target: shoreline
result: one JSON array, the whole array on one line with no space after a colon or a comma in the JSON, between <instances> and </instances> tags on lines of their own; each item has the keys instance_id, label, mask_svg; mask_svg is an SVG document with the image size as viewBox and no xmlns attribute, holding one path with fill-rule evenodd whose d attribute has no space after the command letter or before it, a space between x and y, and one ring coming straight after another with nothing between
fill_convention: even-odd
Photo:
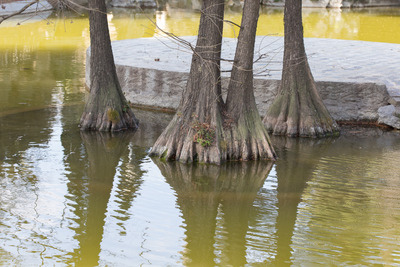
<instances>
[{"instance_id":1,"label":"shoreline","mask_svg":"<svg viewBox=\"0 0 400 267\"><path fill-rule=\"evenodd\" d=\"M333 118L338 121L367 122L386 125L400 130L400 78L398 74L400 70L400 44L395 44L329 39L305 38L305 44L310 66L322 98ZM191 55L189 48L165 38L152 38L145 38L125 40L112 42L117 73L124 93L128 101L134 105L152 107L158 109L176 109L179 103L182 91L185 87L190 67ZM255 77L254 82L257 106L262 117L276 94L280 79L282 66L283 38L270 36L257 36L255 59L262 57L254 66ZM235 52L236 40L232 38L223 38L223 45L222 58L231 59ZM222 72L222 89L226 88L230 73ZM227 71L232 67L230 62L221 62L221 69ZM192 44L195 44L196 37L181 37ZM89 64L86 64L86 83L90 73ZM88 49L87 56L87 63L90 57Z\"/></svg>"}]
</instances>

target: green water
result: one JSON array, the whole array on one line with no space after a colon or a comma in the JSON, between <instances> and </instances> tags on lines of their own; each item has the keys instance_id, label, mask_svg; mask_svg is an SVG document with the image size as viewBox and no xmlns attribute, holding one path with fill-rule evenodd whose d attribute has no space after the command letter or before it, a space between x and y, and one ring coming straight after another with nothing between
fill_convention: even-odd
<instances>
[{"instance_id":1,"label":"green water","mask_svg":"<svg viewBox=\"0 0 400 267\"><path fill-rule=\"evenodd\" d=\"M85 50L89 44L88 23L86 17L74 16L58 21L53 13L48 20L30 20L17 27L13 19L0 27L0 266L7 266L307 266L400 266L400 134L384 132L378 129L349 129L340 138L319 140L272 138L279 158L276 162L229 163L220 167L161 162L147 157L147 152L172 115L134 110L141 123L138 132L111 135L80 132L76 125L83 107ZM400 43L400 35L397 30L400 22L400 8L338 13L322 10L305 12L306 36ZM136 14L131 10L113 10L109 17L112 39L120 39L153 36L157 31L145 15ZM146 14L180 35L195 35L199 14L171 9L170 13ZM263 10L259 34L280 34L282 14L279 10ZM230 10L227 18L238 21L240 15ZM227 27L226 36L236 34Z\"/></svg>"}]
</instances>

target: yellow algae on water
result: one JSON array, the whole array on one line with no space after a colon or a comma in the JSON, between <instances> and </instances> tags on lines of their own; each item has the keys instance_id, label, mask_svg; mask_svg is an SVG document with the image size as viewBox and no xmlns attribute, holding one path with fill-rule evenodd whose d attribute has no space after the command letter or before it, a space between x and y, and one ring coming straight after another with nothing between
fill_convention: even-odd
<instances>
[{"instance_id":1,"label":"yellow algae on water","mask_svg":"<svg viewBox=\"0 0 400 267\"><path fill-rule=\"evenodd\" d=\"M398 30L400 23L400 8L382 8L376 9L373 8L369 9L352 10L344 9L305 9L303 12L304 36L315 38L325 38L349 40L354 40L391 43L400 43L400 33Z\"/></svg>"},{"instance_id":2,"label":"yellow algae on water","mask_svg":"<svg viewBox=\"0 0 400 267\"><path fill-rule=\"evenodd\" d=\"M304 37L342 39L394 43L400 43L400 33L397 29L400 24L400 8L381 8L377 9L360 10L320 9L303 9ZM30 20L23 18L16 17L0 25L0 49L22 47L26 49L40 50L45 49L66 49L85 48L90 45L89 23L87 15L69 14L60 15L43 13L42 19ZM197 35L200 13L188 10L174 10L140 13L130 9L115 10L111 9L108 15L111 40L118 40L148 37L160 37L163 32L155 26L172 33L178 36L188 36ZM283 9L262 8L259 19L257 35L272 35L283 36ZM224 37L238 37L239 28L229 23L224 23ZM241 17L241 12L226 10L225 19L240 25Z\"/></svg>"},{"instance_id":3,"label":"yellow algae on water","mask_svg":"<svg viewBox=\"0 0 400 267\"><path fill-rule=\"evenodd\" d=\"M20 48L37 50L60 49L75 49L78 47L82 47L89 46L90 41L89 28L89 23L87 17L80 17L68 19L62 19L51 17L43 20L32 22L29 21L20 23L18 17L14 17L7 25L0 27L0 49L13 48Z\"/></svg>"}]
</instances>

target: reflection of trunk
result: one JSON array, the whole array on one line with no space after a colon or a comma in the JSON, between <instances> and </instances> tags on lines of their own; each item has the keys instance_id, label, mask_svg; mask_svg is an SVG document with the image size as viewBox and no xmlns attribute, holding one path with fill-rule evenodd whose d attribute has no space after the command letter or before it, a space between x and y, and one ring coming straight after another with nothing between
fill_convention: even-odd
<instances>
[{"instance_id":1,"label":"reflection of trunk","mask_svg":"<svg viewBox=\"0 0 400 267\"><path fill-rule=\"evenodd\" d=\"M276 222L277 254L275 260L277 266L290 266L292 249L291 250L292 238L297 217L298 204L301 202L301 198L308 181L311 177L315 167L321 155L332 143L334 139L323 139L319 140L303 139L284 138L274 138L276 147L283 146L279 150L283 153L277 162L276 169L278 180L277 196L278 200L277 209L278 207L278 214Z\"/></svg>"},{"instance_id":2,"label":"reflection of trunk","mask_svg":"<svg viewBox=\"0 0 400 267\"><path fill-rule=\"evenodd\" d=\"M124 153L120 160L120 174L117 180L115 191L115 197L117 200L119 210L112 216L119 220L117 225L120 226L120 233L125 234L126 226L123 224L131 218L131 214L129 211L135 198L136 198L143 182L143 171L141 167L141 164L147 156L147 148L151 146L156 138L166 126L172 115L168 114L147 111L139 110L135 110L135 113L140 117L146 117L146 119L134 134L128 132L123 134L129 135L128 151ZM123 135L120 132L117 136ZM125 146L124 142L121 143Z\"/></svg>"},{"instance_id":3,"label":"reflection of trunk","mask_svg":"<svg viewBox=\"0 0 400 267\"><path fill-rule=\"evenodd\" d=\"M142 176L144 171L141 169L140 165L143 161L143 160L147 155L146 151L141 147L134 147L133 144L134 142L132 138L129 148L129 153L123 153L124 157L121 157L120 170L120 175L118 178L118 183L115 189L115 195L116 203L118 203L118 208L113 216L115 218L120 221L116 224L120 227L120 234L125 236L127 227L125 224L131 217L129 210L132 206L134 199L138 196L138 192L143 182ZM135 135L136 138L137 131Z\"/></svg>"},{"instance_id":4,"label":"reflection of trunk","mask_svg":"<svg viewBox=\"0 0 400 267\"><path fill-rule=\"evenodd\" d=\"M246 250L245 243L250 210L258 191L262 186L272 166L272 162L265 162L229 163L220 167L213 165L184 165L174 162L164 162L155 160L163 175L176 192L177 196L177 202L182 212L182 216L185 221L186 229L186 239L187 245L183 256L187 266L214 266L217 258L214 251L216 244L216 238L219 238L222 246L221 265L231 263L235 266L246 263ZM216 236L217 215L221 204L222 206L223 220L226 231L222 232L223 237Z\"/></svg>"},{"instance_id":5,"label":"reflection of trunk","mask_svg":"<svg viewBox=\"0 0 400 267\"><path fill-rule=\"evenodd\" d=\"M115 171L121 156L127 146L129 135L117 136L113 137L109 134L95 133L80 133L87 152L89 161L88 176L87 216L80 242L81 254L82 256L78 265L87 266L98 266L99 254L101 250L100 246L103 234L103 227L104 227L108 201L111 193Z\"/></svg>"},{"instance_id":6,"label":"reflection of trunk","mask_svg":"<svg viewBox=\"0 0 400 267\"><path fill-rule=\"evenodd\" d=\"M129 135L125 134L113 137L109 134L103 133L80 133L85 146L89 160L88 177L87 216L85 226L85 230L81 239L80 245L82 257L78 265L87 266L98 266L99 254L101 250L100 246L103 234L103 227L104 227L108 201L110 197L111 192L116 169L121 156L127 146Z\"/></svg>"},{"instance_id":7,"label":"reflection of trunk","mask_svg":"<svg viewBox=\"0 0 400 267\"><path fill-rule=\"evenodd\" d=\"M167 182L171 185L176 192L177 196L177 202L182 212L182 216L186 225L185 230L187 246L183 253L184 266L214 266L214 260L216 256L214 253L214 239L216 227L216 218L218 210L218 174L213 175L214 171L217 171L217 166L211 166L184 165L176 162L166 163L156 160L154 161L160 169Z\"/></svg>"},{"instance_id":8,"label":"reflection of trunk","mask_svg":"<svg viewBox=\"0 0 400 267\"><path fill-rule=\"evenodd\" d=\"M303 36L302 15L302 0L286 0L285 4L284 19L284 29L285 33L282 78L278 94L269 109L264 119L264 123L267 129L275 135L304 136L320 137L339 133L338 126L329 113L322 101L317 90L315 82L310 69L305 51Z\"/></svg>"},{"instance_id":9,"label":"reflection of trunk","mask_svg":"<svg viewBox=\"0 0 400 267\"><path fill-rule=\"evenodd\" d=\"M222 253L222 258L228 260L222 265L231 266L243 266L247 264L246 257L247 252L246 249L248 227L254 201L258 192L263 185L272 167L272 162L262 162L256 161L243 164L239 164L235 163L228 165L223 177L221 187L220 201L222 205L223 220L226 234L223 239L225 249Z\"/></svg>"},{"instance_id":10,"label":"reflection of trunk","mask_svg":"<svg viewBox=\"0 0 400 267\"><path fill-rule=\"evenodd\" d=\"M111 192L116 168L121 156L126 149L130 136L127 134L112 136L109 134L92 132L86 133L81 131L81 136L87 154L88 162L82 161L86 158L81 153L83 144L74 142L80 138L72 133L62 136L63 143L66 154L65 160L68 172L67 176L69 180L68 185L68 194L67 198L72 202L71 206L76 217L77 228L75 226L76 235L75 237L79 243L79 248L74 252L73 257L74 265L81 266L98 266L99 256L107 207ZM70 134L73 134L69 141Z\"/></svg>"}]
</instances>

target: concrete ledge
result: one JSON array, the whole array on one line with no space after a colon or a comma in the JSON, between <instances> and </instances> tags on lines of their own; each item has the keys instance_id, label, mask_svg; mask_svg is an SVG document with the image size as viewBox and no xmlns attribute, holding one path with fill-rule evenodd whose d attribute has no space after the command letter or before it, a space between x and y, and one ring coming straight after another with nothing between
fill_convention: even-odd
<instances>
[{"instance_id":1,"label":"concrete ledge","mask_svg":"<svg viewBox=\"0 0 400 267\"><path fill-rule=\"evenodd\" d=\"M397 128L399 116L385 114L390 120L380 120L378 109L385 106L398 103L396 96L400 95L400 79L398 75L400 71L400 45L366 42L323 39L306 39L306 47L314 77L323 100L335 120L342 121L367 121L384 123ZM188 77L191 57L190 49L167 39L143 38L113 42L113 49L118 75L123 91L127 98L132 104L157 108L175 109L178 105ZM254 83L256 101L261 116L265 115L277 92L282 66L283 38L259 36L257 38L255 59L259 59L253 68L256 74ZM225 38L223 45L223 53L222 57L232 59L235 51L235 39ZM223 72L223 89L227 88L229 72ZM221 66L223 70L229 70L232 66L227 62L223 62ZM195 37L185 37L185 40L193 44ZM86 72L88 83L89 68ZM87 61L90 56L88 51Z\"/></svg>"},{"instance_id":2,"label":"concrete ledge","mask_svg":"<svg viewBox=\"0 0 400 267\"><path fill-rule=\"evenodd\" d=\"M144 106L153 106L157 108L174 109L178 107L182 93L186 85L188 77L188 73L165 71L117 65L117 70L120 80L121 86L127 98L132 104L136 104ZM335 120L346 121L378 121L378 108L388 104L389 96L385 86L372 83L363 83L359 84L351 83L329 82L316 82L323 100ZM279 84L279 80L275 80L255 79L254 82L256 103L261 116L265 115L268 108L276 95ZM223 90L228 87L229 77L223 77L222 82ZM225 89L223 92L226 95Z\"/></svg>"}]
</instances>

